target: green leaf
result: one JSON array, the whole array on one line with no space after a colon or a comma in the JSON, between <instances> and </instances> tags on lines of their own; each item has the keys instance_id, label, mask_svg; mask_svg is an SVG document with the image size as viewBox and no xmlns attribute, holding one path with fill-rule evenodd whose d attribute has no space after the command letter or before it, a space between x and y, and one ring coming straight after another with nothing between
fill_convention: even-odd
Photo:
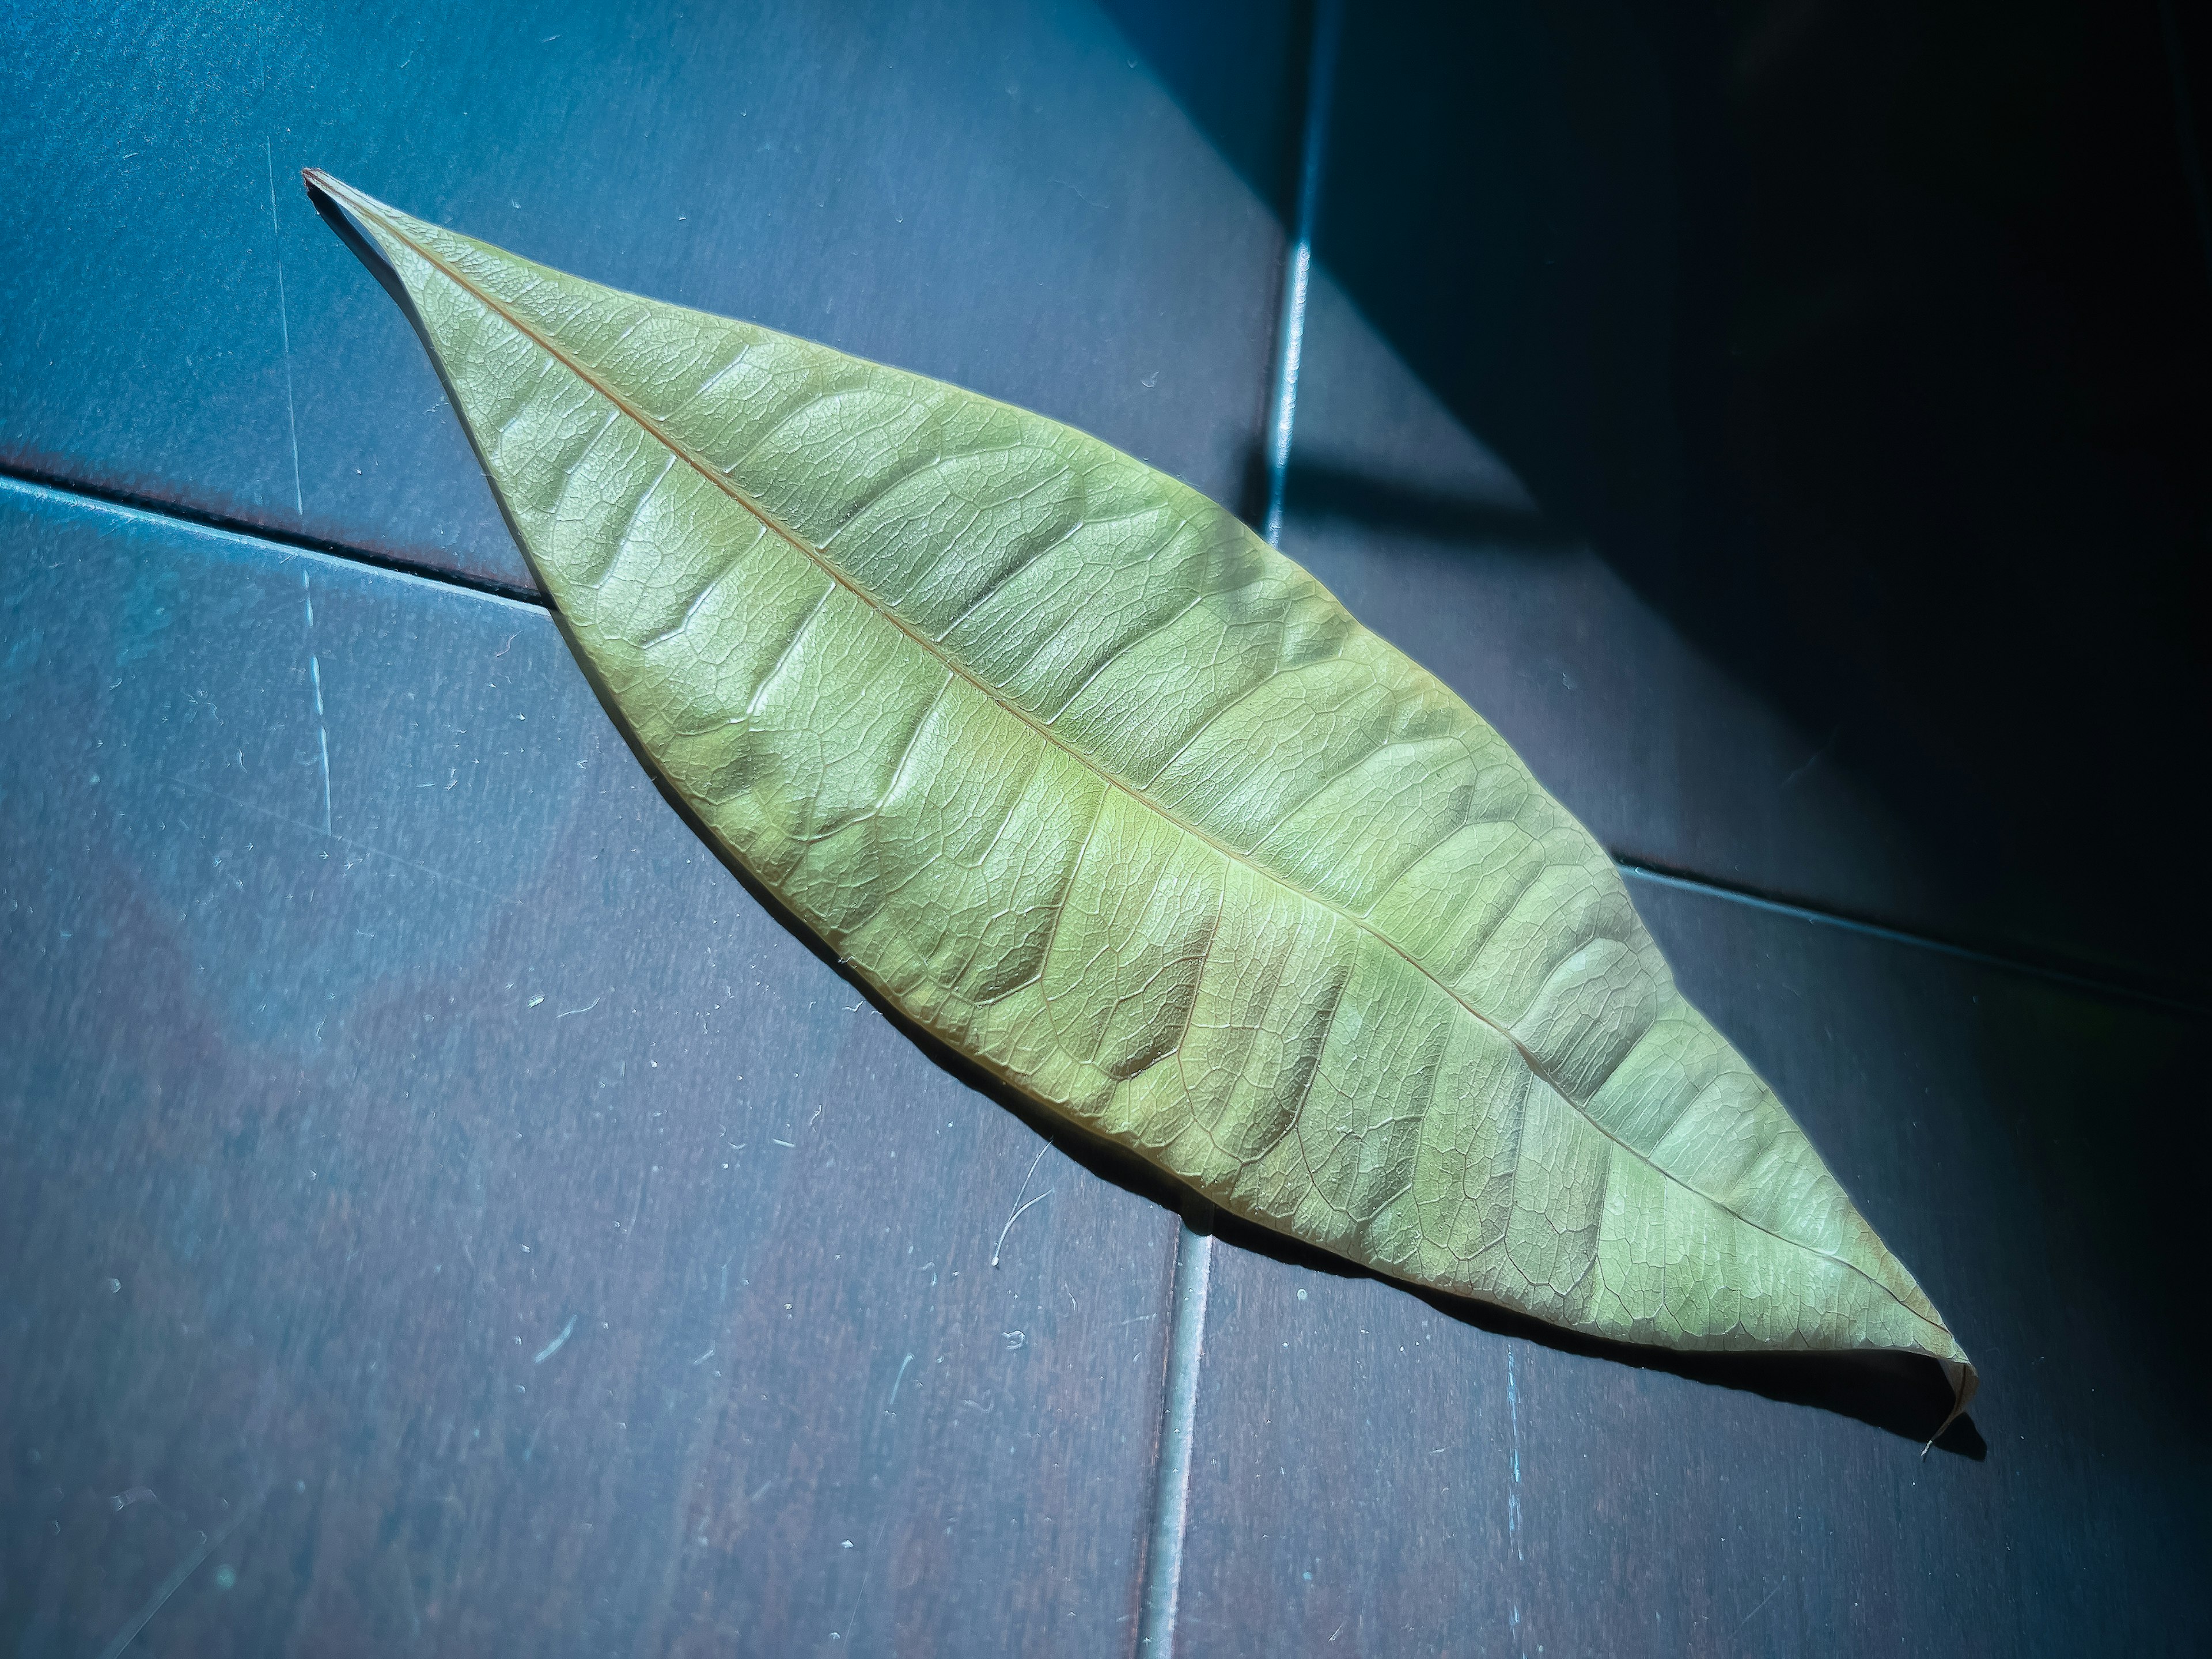
<instances>
[{"instance_id":1,"label":"green leaf","mask_svg":"<svg viewBox=\"0 0 2212 1659\"><path fill-rule=\"evenodd\" d=\"M905 1014L1029 1096L1152 1160L1226 1209L1392 1275L1603 1337L1689 1349L1901 1349L1941 1361L1963 1407L1975 1373L1934 1307L1861 1216L1765 1084L1680 994L1604 851L1456 695L1352 619L1319 583L1195 491L1071 428L987 398L781 334L598 287L424 222L311 172L382 259L434 355L519 539L577 649L647 753L724 848Z\"/></svg>"}]
</instances>

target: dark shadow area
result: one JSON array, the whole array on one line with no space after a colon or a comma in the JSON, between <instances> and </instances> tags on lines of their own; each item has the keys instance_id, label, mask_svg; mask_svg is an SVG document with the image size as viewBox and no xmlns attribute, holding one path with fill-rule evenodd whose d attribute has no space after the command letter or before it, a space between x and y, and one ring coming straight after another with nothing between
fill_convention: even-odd
<instances>
[{"instance_id":1,"label":"dark shadow area","mask_svg":"<svg viewBox=\"0 0 2212 1659\"><path fill-rule=\"evenodd\" d=\"M1930 931L1898 929L1873 915L1836 905L1809 905L1789 893L1716 878L1696 871L1638 860L1616 858L1616 866L1627 877L1738 900L1790 914L1816 926L1838 927L1961 959L2010 975L2019 975L2099 1000L2172 1015L2202 1018L2204 1005L2187 996L2169 995L2105 976L2082 975L2065 957L2012 948L1993 952L1969 941Z\"/></svg>"},{"instance_id":2,"label":"dark shadow area","mask_svg":"<svg viewBox=\"0 0 2212 1659\"><path fill-rule=\"evenodd\" d=\"M2193 789L2176 758L2203 747L2207 695L2202 573L2212 548L2212 244L2192 183L2185 100L2203 107L2212 21L2201 9L2042 0L2023 6L1759 0L1673 9L1527 1L1476 9L1414 3L1350 9L1336 79L1316 255L1418 375L1521 477L1560 533L1586 539L1690 639L1810 732L1838 732L1834 759L1887 798L1934 857L1972 931L2008 935L2135 983L2202 995L2207 972L2190 943L2212 919L2201 892L2145 907L2113 873L2193 823ZM1378 501L1336 480L1342 512L1444 538L1488 534L1445 506ZM1217 132L1218 64L1164 47L1156 64L1196 118ZM1279 204L1284 161L1231 156ZM1141 46L1143 8L1109 4Z\"/></svg>"},{"instance_id":3,"label":"dark shadow area","mask_svg":"<svg viewBox=\"0 0 2212 1659\"><path fill-rule=\"evenodd\" d=\"M2093 1376L2126 1370L2149 1393L2162 1440L2177 1448L2203 1437L2203 1384L2209 1345L2199 1323L2173 1310L2192 1304L2203 1213L2200 1173L2212 1157L2212 1133L2200 1109L2199 1060L2212 1028L2203 1015L2160 1016L2063 995L1982 998L1976 1035L1978 1065L1990 1091L1989 1144L2009 1143L2025 1175L2049 1265L2038 1286L2044 1353L2033 1363L2076 1365ZM2137 1122L2163 1116L2154 1132ZM2095 1309L2094 1320L2070 1311Z\"/></svg>"},{"instance_id":4,"label":"dark shadow area","mask_svg":"<svg viewBox=\"0 0 2212 1659\"><path fill-rule=\"evenodd\" d=\"M1539 551L1573 545L1577 538L1556 522L1541 515L1477 496L1425 488L1340 467L1294 459L1286 471L1285 500L1287 512L1308 518L1340 518L1369 526L1400 531L1432 539L1474 545L1504 544L1519 551Z\"/></svg>"},{"instance_id":5,"label":"dark shadow area","mask_svg":"<svg viewBox=\"0 0 2212 1659\"><path fill-rule=\"evenodd\" d=\"M1341 1278L1382 1279L1426 1303L1442 1316L1504 1338L1753 1394L1782 1403L1814 1407L1857 1420L1919 1444L1932 1447L1979 1462L1987 1456L1987 1445L1968 1414L1943 1426L1953 1406L1952 1390L1935 1360L1899 1353L1691 1353L1590 1338L1492 1304L1402 1283L1257 1224L1214 1210L1204 1227L1220 1241L1301 1269Z\"/></svg>"}]
</instances>

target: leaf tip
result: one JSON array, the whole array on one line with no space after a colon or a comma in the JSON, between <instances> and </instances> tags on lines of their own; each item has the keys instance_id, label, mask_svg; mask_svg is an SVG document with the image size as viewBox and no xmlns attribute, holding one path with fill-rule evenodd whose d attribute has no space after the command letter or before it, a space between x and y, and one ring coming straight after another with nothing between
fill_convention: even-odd
<instances>
[{"instance_id":1,"label":"leaf tip","mask_svg":"<svg viewBox=\"0 0 2212 1659\"><path fill-rule=\"evenodd\" d=\"M301 168L302 185L319 209L328 204L356 216L380 217L389 210L385 204L319 167L309 167Z\"/></svg>"},{"instance_id":2,"label":"leaf tip","mask_svg":"<svg viewBox=\"0 0 2212 1659\"><path fill-rule=\"evenodd\" d=\"M1960 1350L1958 1358L1939 1360L1943 1375L1954 1389L1954 1402L1948 1413L1923 1446L1923 1457L1965 1413L1978 1390L1979 1380L1977 1369Z\"/></svg>"}]
</instances>

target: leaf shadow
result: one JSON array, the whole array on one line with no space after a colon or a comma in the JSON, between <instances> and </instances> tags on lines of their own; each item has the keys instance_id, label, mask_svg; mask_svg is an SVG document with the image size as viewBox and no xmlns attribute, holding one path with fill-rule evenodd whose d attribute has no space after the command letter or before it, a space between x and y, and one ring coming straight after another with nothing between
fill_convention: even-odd
<instances>
[{"instance_id":1,"label":"leaf shadow","mask_svg":"<svg viewBox=\"0 0 2212 1659\"><path fill-rule=\"evenodd\" d=\"M939 1067L1004 1108L1097 1177L1183 1218L1194 1231L1291 1266L1340 1277L1380 1279L1422 1299L1445 1316L1492 1334L1837 1413L1926 1445L1950 1410L1951 1391L1934 1361L1890 1354L1701 1355L1589 1339L1500 1308L1395 1279L1255 1223L1231 1216L1133 1152L1036 1102L911 1020L858 973L726 849L647 750L560 611L549 599L548 610L606 715L663 799L769 915L862 996ZM318 212L384 286L415 328L456 412L463 404L404 285L341 206L310 179L307 189ZM1968 1417L1960 1416L1932 1444L1978 1462L1986 1457L1987 1446ZM1401 511L1457 517L1497 513L1492 506L1413 499ZM490 492L527 562L528 544L496 488ZM1334 487L1373 492L1376 487L1344 474ZM466 421L458 422L474 449L477 439Z\"/></svg>"},{"instance_id":2,"label":"leaf shadow","mask_svg":"<svg viewBox=\"0 0 2212 1659\"><path fill-rule=\"evenodd\" d=\"M1523 551L1554 551L1581 545L1583 538L1540 511L1470 493L1451 491L1409 483L1358 468L1300 459L1294 456L1285 474L1285 513L1307 518L1349 520L1365 528L1399 531L1442 543L1480 546L1501 543Z\"/></svg>"},{"instance_id":3,"label":"leaf shadow","mask_svg":"<svg viewBox=\"0 0 2212 1659\"><path fill-rule=\"evenodd\" d=\"M1363 529L1392 531L1460 548L1508 547L1526 553L1556 553L1584 545L1585 538L1540 509L1472 491L1449 489L1401 478L1359 465L1307 458L1294 452L1284 471L1283 507L1287 519L1347 522ZM1267 456L1263 444L1248 443L1237 471L1232 510L1249 526L1258 530L1267 516L1269 497Z\"/></svg>"},{"instance_id":4,"label":"leaf shadow","mask_svg":"<svg viewBox=\"0 0 2212 1659\"><path fill-rule=\"evenodd\" d=\"M1988 1445L1967 1413L1942 1426L1953 1404L1953 1392L1939 1365L1929 1358L1885 1352L1858 1353L1691 1353L1584 1336L1496 1305L1401 1281L1241 1218L1217 1211L1209 1222L1193 1218L1193 1224L1224 1243L1303 1270L1339 1278L1378 1279L1426 1303L1443 1316L1496 1335L1536 1344L1560 1352L1595 1358L1758 1395L1781 1403L1814 1407L1860 1421L1919 1444L1931 1448L1978 1462L1987 1459Z\"/></svg>"}]
</instances>

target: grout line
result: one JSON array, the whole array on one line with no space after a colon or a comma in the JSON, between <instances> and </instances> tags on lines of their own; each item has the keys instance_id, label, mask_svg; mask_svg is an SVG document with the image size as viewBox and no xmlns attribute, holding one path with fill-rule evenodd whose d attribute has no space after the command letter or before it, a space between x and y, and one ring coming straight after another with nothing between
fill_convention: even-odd
<instances>
[{"instance_id":1,"label":"grout line","mask_svg":"<svg viewBox=\"0 0 2212 1659\"><path fill-rule=\"evenodd\" d=\"M0 459L0 484L67 502L81 509L99 508L133 520L215 534L310 553L544 611L551 610L549 599L538 590L376 552L328 538L288 531L186 505L81 481Z\"/></svg>"},{"instance_id":2,"label":"grout line","mask_svg":"<svg viewBox=\"0 0 2212 1659\"><path fill-rule=\"evenodd\" d=\"M1522 1443L1518 1417L1518 1391L1516 1370L1516 1353L1510 1340L1504 1344L1506 1365L1507 1397L1510 1432L1510 1480L1508 1489L1507 1519L1508 1540L1513 1549L1516 1568L1525 1569L1525 1544L1521 1500L1522 1478ZM1522 1616L1517 1597L1517 1591L1510 1602L1509 1631L1510 1639L1525 1659L1525 1638L1522 1633ZM1526 1581L1524 1570L1516 1575L1518 1580Z\"/></svg>"},{"instance_id":3,"label":"grout line","mask_svg":"<svg viewBox=\"0 0 2212 1659\"><path fill-rule=\"evenodd\" d=\"M1140 1600L1137 1653L1147 1659L1165 1659L1175 1652L1212 1246L1209 1206L1194 1193L1179 1226L1157 1491ZM1261 534L1271 545L1279 545L1287 470L1296 412L1315 231L1342 19L1342 0L1312 0L1304 93L1296 216L1281 282L1278 337L1267 419L1267 506Z\"/></svg>"},{"instance_id":4,"label":"grout line","mask_svg":"<svg viewBox=\"0 0 2212 1659\"><path fill-rule=\"evenodd\" d=\"M331 779L327 738L327 726L319 675L319 657L315 650L315 623L308 568L302 564L300 574L305 611L306 635L313 708L318 731L322 801L322 833L327 837L332 834Z\"/></svg>"},{"instance_id":5,"label":"grout line","mask_svg":"<svg viewBox=\"0 0 2212 1659\"><path fill-rule=\"evenodd\" d=\"M1303 348L1314 238L1341 23L1341 0L1314 0L1304 118L1292 243L1286 255L1267 434L1267 501L1262 538L1279 548Z\"/></svg>"},{"instance_id":6,"label":"grout line","mask_svg":"<svg viewBox=\"0 0 2212 1659\"><path fill-rule=\"evenodd\" d=\"M1193 1460L1196 1409L1210 1282L1212 1236L1194 1227L1192 1213L1181 1218L1171 1295L1174 1311L1169 1346L1164 1417L1158 1462L1158 1485L1147 1554L1137 1652L1152 1659L1174 1653L1176 1625ZM1188 1200L1188 1211L1202 1212L1210 1206L1194 1194Z\"/></svg>"},{"instance_id":7,"label":"grout line","mask_svg":"<svg viewBox=\"0 0 2212 1659\"><path fill-rule=\"evenodd\" d=\"M1681 874L1624 860L1615 860L1622 876L1663 887L1726 901L1808 923L1919 949L2022 976L2039 979L2112 1000L2130 1002L2166 1012L2194 1014L2204 1012L2203 1005L2126 984L1968 946L1838 913L1776 898L1711 879Z\"/></svg>"}]
</instances>

